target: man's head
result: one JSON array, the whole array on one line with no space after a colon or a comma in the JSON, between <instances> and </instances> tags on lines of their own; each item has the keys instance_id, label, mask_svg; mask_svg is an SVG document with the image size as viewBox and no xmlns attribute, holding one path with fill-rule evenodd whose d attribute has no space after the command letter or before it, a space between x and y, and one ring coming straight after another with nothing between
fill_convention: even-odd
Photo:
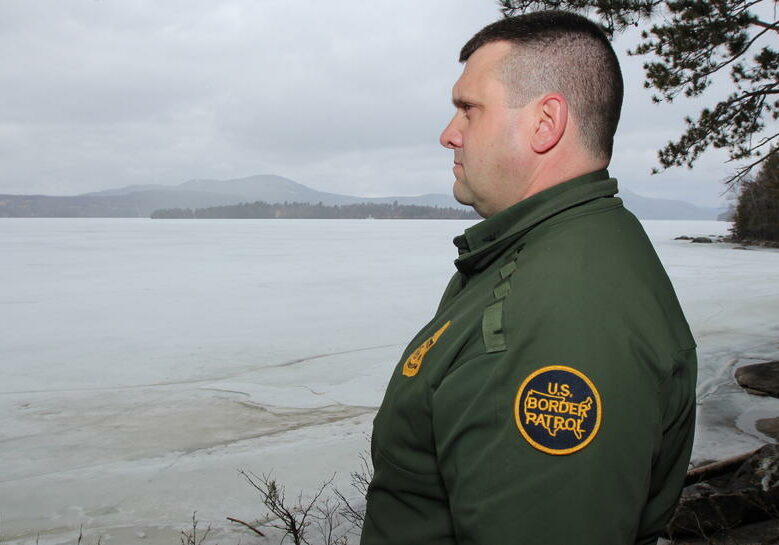
<instances>
[{"instance_id":1,"label":"man's head","mask_svg":"<svg viewBox=\"0 0 779 545\"><path fill-rule=\"evenodd\" d=\"M605 35L595 24L580 16L558 11L546 11L501 20L486 27L465 44L460 55L460 61L466 63L463 73L453 88L453 101L458 111L441 136L441 144L455 151L455 196L460 202L473 205L480 214L488 216L550 186L570 178L608 165L622 101L623 86L617 59Z\"/></svg>"}]
</instances>

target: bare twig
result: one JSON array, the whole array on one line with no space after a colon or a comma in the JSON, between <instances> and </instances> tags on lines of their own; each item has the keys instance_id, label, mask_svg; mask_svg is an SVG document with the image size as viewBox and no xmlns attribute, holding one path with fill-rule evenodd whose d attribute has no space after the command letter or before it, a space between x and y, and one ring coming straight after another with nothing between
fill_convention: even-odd
<instances>
[{"instance_id":1,"label":"bare twig","mask_svg":"<svg viewBox=\"0 0 779 545\"><path fill-rule=\"evenodd\" d=\"M232 517L226 517L229 521L241 524L248 528L257 534L262 537L265 537L265 534L250 524L246 522L236 518Z\"/></svg>"},{"instance_id":2,"label":"bare twig","mask_svg":"<svg viewBox=\"0 0 779 545\"><path fill-rule=\"evenodd\" d=\"M203 533L199 537L197 530L198 522L196 518L196 512L193 512L192 519L192 531L181 530L180 541L181 545L202 545L210 533L212 528L211 528L210 524Z\"/></svg>"},{"instance_id":3,"label":"bare twig","mask_svg":"<svg viewBox=\"0 0 779 545\"><path fill-rule=\"evenodd\" d=\"M298 495L297 501L290 505L286 499L284 486L278 483L268 474L259 475L241 470L239 472L259 493L262 502L273 516L279 521L269 522L267 526L284 531L282 542L287 536L291 537L294 545L301 545L308 544L307 537L307 530L310 523L309 518L313 516L314 509L324 492L333 482L335 474L328 480L323 482L314 494L310 501L304 502L302 493Z\"/></svg>"},{"instance_id":4,"label":"bare twig","mask_svg":"<svg viewBox=\"0 0 779 545\"><path fill-rule=\"evenodd\" d=\"M756 450L695 468L687 472L684 485L686 486L724 474L735 469L758 451Z\"/></svg>"},{"instance_id":5,"label":"bare twig","mask_svg":"<svg viewBox=\"0 0 779 545\"><path fill-rule=\"evenodd\" d=\"M345 545L349 542L346 535L348 528L345 532L342 528L346 519L341 515L342 507L340 502L328 498L316 505L316 512L313 516L322 539L323 545Z\"/></svg>"},{"instance_id":6,"label":"bare twig","mask_svg":"<svg viewBox=\"0 0 779 545\"><path fill-rule=\"evenodd\" d=\"M364 500L367 494L368 488L373 475L373 467L369 457L365 451L360 454L361 466L359 470L351 473L351 487L358 492L359 496L363 501L355 504L354 500L350 500L339 490L335 487L334 492L340 501L342 505L341 515L358 528L362 528L364 524L365 512L365 505Z\"/></svg>"}]
</instances>

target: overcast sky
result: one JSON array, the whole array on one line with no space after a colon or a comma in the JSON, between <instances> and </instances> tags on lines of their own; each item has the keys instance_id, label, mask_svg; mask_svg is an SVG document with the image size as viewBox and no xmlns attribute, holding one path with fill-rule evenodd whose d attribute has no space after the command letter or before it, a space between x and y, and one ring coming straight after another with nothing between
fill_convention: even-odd
<instances>
[{"instance_id":1,"label":"overcast sky","mask_svg":"<svg viewBox=\"0 0 779 545\"><path fill-rule=\"evenodd\" d=\"M178 184L193 178L227 179L258 174L279 174L319 190L367 196L408 195L451 192L451 152L438 145L438 136L452 114L451 87L461 70L456 57L463 43L484 25L501 17L494 0L333 0L322 2L291 2L287 0L4 0L0 6L0 193L70 195L133 184ZM642 60L625 55L636 35L621 37L616 43L626 82L626 97L611 170L623 186L646 196L681 199L703 205L723 204L721 180L730 170L723 153L708 152L693 170L675 169L658 176L650 176L658 148L681 132L684 114L696 114L701 105L683 99L672 105L652 105L649 92L643 89Z\"/></svg>"}]
</instances>

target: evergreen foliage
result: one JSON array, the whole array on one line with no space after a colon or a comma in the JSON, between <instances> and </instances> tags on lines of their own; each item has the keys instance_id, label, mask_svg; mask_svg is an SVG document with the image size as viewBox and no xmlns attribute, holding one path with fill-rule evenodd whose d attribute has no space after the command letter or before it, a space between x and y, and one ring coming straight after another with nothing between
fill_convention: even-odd
<instances>
[{"instance_id":1,"label":"evergreen foliage","mask_svg":"<svg viewBox=\"0 0 779 545\"><path fill-rule=\"evenodd\" d=\"M543 9L560 9L588 15L593 11L609 35L644 22L656 22L641 34L642 40L629 54L634 55L652 55L655 59L644 63L646 78L643 86L657 90L654 102L671 102L681 94L689 98L700 96L711 84L715 74L728 72L735 90L713 106L704 108L696 119L686 118L686 131L675 141L670 142L657 153L662 170L675 166L691 166L708 147L727 149L731 161L747 162L724 181L729 185L738 184L758 165L779 152L771 143L777 138L776 121L779 116L779 52L776 47L779 31L774 0L498 0L505 16ZM774 14L767 18L758 17L757 11Z\"/></svg>"},{"instance_id":2,"label":"evergreen foliage","mask_svg":"<svg viewBox=\"0 0 779 545\"><path fill-rule=\"evenodd\" d=\"M753 181L742 182L732 230L734 238L738 240L758 240L779 242L779 154L773 153L763 164Z\"/></svg>"},{"instance_id":3,"label":"evergreen foliage","mask_svg":"<svg viewBox=\"0 0 779 545\"><path fill-rule=\"evenodd\" d=\"M364 219L368 218L381 219L479 219L478 215L473 210L447 207L437 207L413 205L399 205L396 200L393 204L362 203L345 205L326 206L321 202L316 204L304 203L278 203L274 204L258 201L257 202L197 209L164 209L154 211L150 217L154 219L200 219L204 218L221 219L264 219L273 218L296 219Z\"/></svg>"}]
</instances>

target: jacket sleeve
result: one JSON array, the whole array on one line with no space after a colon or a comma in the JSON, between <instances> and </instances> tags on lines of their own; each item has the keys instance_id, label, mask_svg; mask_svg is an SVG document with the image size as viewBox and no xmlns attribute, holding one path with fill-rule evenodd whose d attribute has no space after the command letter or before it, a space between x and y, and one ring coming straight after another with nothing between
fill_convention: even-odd
<instances>
[{"instance_id":1,"label":"jacket sleeve","mask_svg":"<svg viewBox=\"0 0 779 545\"><path fill-rule=\"evenodd\" d=\"M480 354L466 361L456 362L433 394L433 421L437 458L448 496L457 542L461 545L494 545L500 543L559 545L621 545L653 542L676 502L688 460L694 421L694 373L674 373L676 353L661 354L643 333L622 322L624 317L552 307L526 320L518 316L507 327L506 350ZM659 466L671 488L653 481L653 474ZM645 505L652 504L652 521L646 521Z\"/></svg>"}]
</instances>

